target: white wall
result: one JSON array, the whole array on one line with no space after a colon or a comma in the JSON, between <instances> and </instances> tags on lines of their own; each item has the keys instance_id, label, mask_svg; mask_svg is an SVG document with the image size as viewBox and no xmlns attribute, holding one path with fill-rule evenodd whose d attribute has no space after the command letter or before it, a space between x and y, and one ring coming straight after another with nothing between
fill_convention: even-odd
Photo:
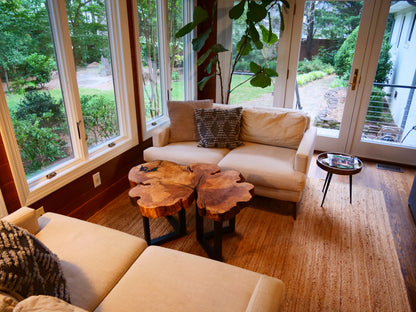
<instances>
[{"instance_id":1,"label":"white wall","mask_svg":"<svg viewBox=\"0 0 416 312\"><path fill-rule=\"evenodd\" d=\"M395 19L394 27L391 36L391 59L394 65L389 83L400 85L411 85L416 73L416 24L412 25L416 12L416 7L409 4L403 1L393 5L390 12L394 15ZM404 110L408 101L410 89L400 88L392 88L392 97L390 107L393 117L397 125L401 126ZM406 134L416 123L416 95L414 93L409 113L403 133ZM415 140L416 135L416 131L412 131L404 143L408 140ZM412 29L413 25L413 32L409 41L409 36Z\"/></svg>"}]
</instances>

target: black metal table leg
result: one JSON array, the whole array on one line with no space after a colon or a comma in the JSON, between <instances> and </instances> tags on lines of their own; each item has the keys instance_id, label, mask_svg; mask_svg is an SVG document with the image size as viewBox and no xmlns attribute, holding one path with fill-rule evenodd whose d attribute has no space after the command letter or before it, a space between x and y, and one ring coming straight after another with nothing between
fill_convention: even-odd
<instances>
[{"instance_id":1,"label":"black metal table leg","mask_svg":"<svg viewBox=\"0 0 416 312\"><path fill-rule=\"evenodd\" d=\"M328 181L328 178L330 173L328 171L326 177L322 190L322 192L323 192L325 188Z\"/></svg>"},{"instance_id":2,"label":"black metal table leg","mask_svg":"<svg viewBox=\"0 0 416 312\"><path fill-rule=\"evenodd\" d=\"M325 186L325 189L323 198L321 203L321 207L322 207L327 193L331 180L332 176L332 175L333 174L328 172L328 180Z\"/></svg>"},{"instance_id":3,"label":"black metal table leg","mask_svg":"<svg viewBox=\"0 0 416 312\"><path fill-rule=\"evenodd\" d=\"M209 257L216 260L223 261L222 252L222 237L224 233L230 233L235 231L235 217L229 220L228 221L228 226L224 227L223 222L219 221L214 221L214 231L204 233L203 217L199 215L198 208L197 206L195 211L196 217L196 236L197 240L201 245L207 253ZM214 238L212 246L207 240Z\"/></svg>"},{"instance_id":4,"label":"black metal table leg","mask_svg":"<svg viewBox=\"0 0 416 312\"><path fill-rule=\"evenodd\" d=\"M349 176L350 188L350 205L352 202L352 175Z\"/></svg>"},{"instance_id":5,"label":"black metal table leg","mask_svg":"<svg viewBox=\"0 0 416 312\"><path fill-rule=\"evenodd\" d=\"M149 218L143 216L143 223L145 239L148 245L160 245L164 243L183 236L187 234L186 225L186 215L185 210L183 207L178 214L178 220L173 216L167 216L165 217L172 226L174 231L153 239L151 239L150 230Z\"/></svg>"},{"instance_id":6,"label":"black metal table leg","mask_svg":"<svg viewBox=\"0 0 416 312\"><path fill-rule=\"evenodd\" d=\"M223 226L222 222L216 221L214 221L214 243L213 258L217 260L222 261L222 238Z\"/></svg>"},{"instance_id":7,"label":"black metal table leg","mask_svg":"<svg viewBox=\"0 0 416 312\"><path fill-rule=\"evenodd\" d=\"M145 239L148 245L152 244L151 243L150 228L149 222L149 218L143 216L143 221L144 233Z\"/></svg>"}]
</instances>

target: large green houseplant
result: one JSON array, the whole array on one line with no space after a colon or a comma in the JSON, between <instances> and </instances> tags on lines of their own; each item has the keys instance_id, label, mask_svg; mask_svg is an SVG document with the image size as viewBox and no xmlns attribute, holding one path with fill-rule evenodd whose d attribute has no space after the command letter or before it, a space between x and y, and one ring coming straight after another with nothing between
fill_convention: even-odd
<instances>
[{"instance_id":1,"label":"large green houseplant","mask_svg":"<svg viewBox=\"0 0 416 312\"><path fill-rule=\"evenodd\" d=\"M241 84L231 89L231 81L237 64L243 56L249 55L252 51L262 49L265 44L269 45L278 42L278 36L272 30L271 10L277 7L279 11L281 20L280 29L284 30L283 10L290 7L289 3L285 0L262 0L258 1L246 0L241 0L233 6L229 12L229 16L233 21L245 17L246 28L238 42L237 47L237 53L232 58L229 81L224 82L221 64L218 54L223 52L228 51L222 44L215 43L208 47L202 55L197 59L197 66L204 66L205 75L198 83L199 89L202 90L210 79L218 76L221 88L222 103L229 104L230 93ZM208 13L206 10L199 6L194 9L193 17L193 21L182 27L176 34L177 38L182 37L192 31L203 22L209 21L209 27L199 34L192 40L193 50L197 52L201 51L205 46L209 37L213 33L217 1L215 1L212 12ZM264 88L271 85L273 77L278 75L275 68L269 68L258 64L254 62L250 62L250 70L253 74L242 83L249 81L252 86ZM268 27L264 26L261 22L268 19ZM226 87L227 92L223 92ZM224 99L224 93L226 93L226 97Z\"/></svg>"}]
</instances>

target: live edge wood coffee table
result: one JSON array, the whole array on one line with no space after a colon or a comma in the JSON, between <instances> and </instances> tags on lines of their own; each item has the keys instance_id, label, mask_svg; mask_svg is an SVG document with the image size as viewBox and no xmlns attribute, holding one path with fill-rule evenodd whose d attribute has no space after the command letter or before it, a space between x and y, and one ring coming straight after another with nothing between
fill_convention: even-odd
<instances>
[{"instance_id":1,"label":"live edge wood coffee table","mask_svg":"<svg viewBox=\"0 0 416 312\"><path fill-rule=\"evenodd\" d=\"M186 225L185 210L195 202L196 212L196 233L197 239L211 258L222 260L222 233L235 231L235 217L239 212L251 199L254 193L254 185L245 182L241 174L235 170L222 171L217 165L197 163L186 166L167 161L154 161L131 168L128 176L131 187L129 195L132 200L136 202L143 217L145 237L148 244L158 244L186 234ZM150 237L149 218L157 218L166 216L176 231L152 240ZM214 232L204 233L203 216L214 221ZM214 246L209 244L208 239L214 237ZM223 227L223 222L228 220L228 227ZM178 221L172 216L179 213Z\"/></svg>"}]
</instances>

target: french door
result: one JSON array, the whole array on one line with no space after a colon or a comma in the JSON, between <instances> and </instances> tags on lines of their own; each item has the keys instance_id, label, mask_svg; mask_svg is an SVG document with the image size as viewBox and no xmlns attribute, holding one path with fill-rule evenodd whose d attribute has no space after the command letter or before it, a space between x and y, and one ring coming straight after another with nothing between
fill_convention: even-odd
<instances>
[{"instance_id":1,"label":"french door","mask_svg":"<svg viewBox=\"0 0 416 312\"><path fill-rule=\"evenodd\" d=\"M416 8L409 4L405 7L393 8L388 1L365 0L361 1L313 1L297 0L286 18L287 28L280 38L278 70L279 76L276 82L276 93L273 105L301 109L309 113L318 129L316 149L352 153L362 157L411 164L416 164L416 140L416 131L412 131L412 122L416 124L414 117L416 110L412 100L415 81L408 81L403 92L403 86L394 83L395 71L400 60L391 55L396 42L392 43L392 37L386 39L385 30L388 35L391 29L391 21L394 21L397 35L401 33L409 41L407 47L412 48L412 16L410 11ZM307 87L300 78L313 76L302 72L303 68L315 63L312 55L319 55L320 60L332 57L333 73L322 78ZM392 108L392 101L400 97L407 100L407 105L403 105L402 116ZM332 19L338 9L342 23L330 22L324 12L331 12ZM411 16L407 18L409 26L403 30L405 23L401 19L400 10ZM391 68L386 69L383 78L378 77L380 64ZM386 50L384 63L379 60L380 50ZM408 131L409 135L405 144L401 143ZM321 48L317 53L316 48L317 43L321 43ZM342 29L341 25L348 25L351 29ZM405 60L415 63L414 57ZM310 58L310 63L303 61L303 58Z\"/></svg>"}]
</instances>

